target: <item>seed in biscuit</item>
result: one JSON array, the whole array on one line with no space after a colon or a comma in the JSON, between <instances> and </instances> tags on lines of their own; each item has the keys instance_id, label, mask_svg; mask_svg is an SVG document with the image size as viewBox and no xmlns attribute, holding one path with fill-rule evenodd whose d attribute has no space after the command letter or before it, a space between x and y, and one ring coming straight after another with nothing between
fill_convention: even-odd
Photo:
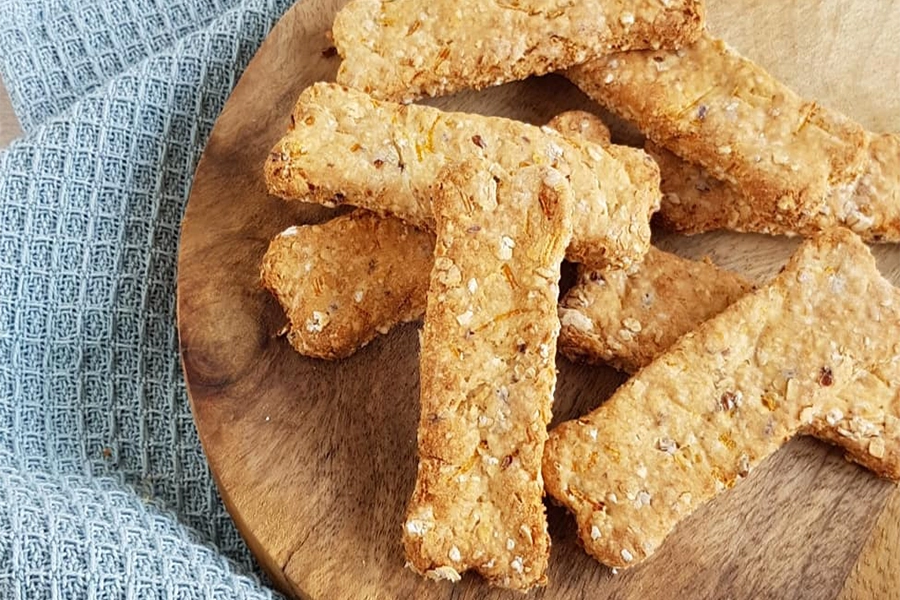
<instances>
[{"instance_id":1,"label":"seed in biscuit","mask_svg":"<svg viewBox=\"0 0 900 600\"><path fill-rule=\"evenodd\" d=\"M433 263L434 236L396 219L384 219L370 212L359 209L320 225L291 226L272 241L262 262L261 281L279 301L288 319L287 339L300 354L325 359L345 358L367 344L379 333L385 333L398 324L419 319L423 312L429 272Z\"/></svg>"},{"instance_id":2,"label":"seed in biscuit","mask_svg":"<svg viewBox=\"0 0 900 600\"><path fill-rule=\"evenodd\" d=\"M385 215L394 215L418 227L433 229L430 189L439 172L446 166L470 160L488 160L505 177L526 165L551 166L569 178L577 195L573 213L574 237L566 256L596 266L611 265L628 268L638 263L650 245L649 217L659 206L659 181L657 164L643 151L620 146L604 147L577 139L565 137L552 130L506 119L462 113L447 113L431 107L380 102L363 93L320 82L302 92L294 110L291 130L275 145L264 167L270 192L283 198L329 204L347 203Z\"/></svg>"},{"instance_id":3,"label":"seed in biscuit","mask_svg":"<svg viewBox=\"0 0 900 600\"><path fill-rule=\"evenodd\" d=\"M434 193L437 239L421 345L421 413L418 439L419 467L403 530L403 541L410 568L429 577L456 580L465 570L474 569L494 585L521 590L545 584L550 545L543 501L541 462L556 380L555 354L559 324L556 314L560 265L571 234L571 188L563 175L549 167L527 167L514 173L511 179L495 178L481 165L470 163L445 170Z\"/></svg>"},{"instance_id":4,"label":"seed in biscuit","mask_svg":"<svg viewBox=\"0 0 900 600\"><path fill-rule=\"evenodd\" d=\"M606 403L585 417L565 423L552 431L545 451L543 471L548 492L574 514L585 550L601 562L614 567L630 567L652 555L676 524L700 505L736 483L795 434L813 431L831 420L836 435L842 435L873 458L858 461L892 480L900 477L900 359L900 292L878 273L873 256L860 238L847 230L837 228L804 243L773 282L744 297L681 339L624 385Z\"/></svg>"},{"instance_id":5,"label":"seed in biscuit","mask_svg":"<svg viewBox=\"0 0 900 600\"><path fill-rule=\"evenodd\" d=\"M655 47L676 48L696 40L704 25L704 7L701 0L586 0L578 2L542 1L504 3L473 0L353 0L337 13L333 29L334 43L343 60L337 75L338 83L365 91L380 99L408 102L423 96L438 96L469 88L478 89L557 71L618 50Z\"/></svg>"}]
</instances>

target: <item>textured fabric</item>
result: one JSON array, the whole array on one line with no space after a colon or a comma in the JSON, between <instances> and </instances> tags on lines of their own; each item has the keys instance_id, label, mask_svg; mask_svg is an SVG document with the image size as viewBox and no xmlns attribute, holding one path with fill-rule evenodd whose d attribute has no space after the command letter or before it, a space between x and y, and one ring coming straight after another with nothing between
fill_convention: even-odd
<instances>
[{"instance_id":1,"label":"textured fabric","mask_svg":"<svg viewBox=\"0 0 900 600\"><path fill-rule=\"evenodd\" d=\"M178 360L175 320L175 272L179 227L193 172L208 135L234 83L271 27L290 4L290 0L193 0L142 2L126 0L0 0L0 70L28 134L0 154L0 595L1 599L160 598L270 598L275 594L258 582L254 563L216 494L192 421Z\"/></svg>"},{"instance_id":2,"label":"textured fabric","mask_svg":"<svg viewBox=\"0 0 900 600\"><path fill-rule=\"evenodd\" d=\"M0 42L4 51L0 57L0 73L4 78L13 105L25 131L30 131L48 118L61 112L79 98L146 57L168 49L179 39L207 24L213 17L238 4L238 0L94 0L75 2L68 0L0 0Z\"/></svg>"}]
</instances>

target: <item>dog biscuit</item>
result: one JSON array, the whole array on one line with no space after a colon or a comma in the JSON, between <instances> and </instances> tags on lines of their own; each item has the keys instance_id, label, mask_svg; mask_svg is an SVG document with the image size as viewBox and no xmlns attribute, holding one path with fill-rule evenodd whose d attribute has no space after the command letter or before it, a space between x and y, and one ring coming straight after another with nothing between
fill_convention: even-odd
<instances>
[{"instance_id":1,"label":"dog biscuit","mask_svg":"<svg viewBox=\"0 0 900 600\"><path fill-rule=\"evenodd\" d=\"M560 302L559 314L562 325L558 344L561 352L572 360L594 364L608 364L629 373L634 373L650 363L684 335L718 314L754 288L748 281L707 261L690 261L652 247L638 271L629 274L622 271L598 271L579 266L578 280ZM900 472L899 453L889 453L884 456L873 457L864 441L841 434L842 425L831 415L818 412L811 419L799 432L840 447L848 460L858 463L882 476L896 478ZM891 399L869 392L864 381L857 386L847 386L847 393L870 400L870 409L892 414ZM886 430L876 423L880 435L886 435Z\"/></svg>"},{"instance_id":2,"label":"dog biscuit","mask_svg":"<svg viewBox=\"0 0 900 600\"><path fill-rule=\"evenodd\" d=\"M900 209L895 199L900 195L900 173L886 166L899 162L896 136L874 136L845 116L799 97L767 72L706 33L695 44L678 51L629 51L598 59L569 70L567 76L591 97L635 123L652 141L692 164L703 166L708 174L734 187L723 195L697 188L691 177L667 171L664 180L673 177L687 183L679 194L668 181L662 185L668 189L667 208L677 201L697 209L682 208L664 216L664 223L682 222L685 228L728 226L739 230L809 235L841 224L871 241L900 241ZM682 164L680 169L696 169Z\"/></svg>"},{"instance_id":3,"label":"dog biscuit","mask_svg":"<svg viewBox=\"0 0 900 600\"><path fill-rule=\"evenodd\" d=\"M300 354L325 359L345 358L367 344L379 333L385 333L397 324L420 319L423 311L429 272L433 263L434 236L396 219L383 219L372 213L360 209L322 224L290 227L272 241L262 263L262 281L280 303L288 319L287 338Z\"/></svg>"},{"instance_id":4,"label":"dog biscuit","mask_svg":"<svg viewBox=\"0 0 900 600\"><path fill-rule=\"evenodd\" d=\"M433 259L433 235L412 228L394 217L381 218L361 209L323 224L288 229L288 234L276 238L263 262L263 282L275 295L289 317L288 339L300 354L327 359L344 358L399 323L421 319L425 309L425 292ZM560 302L559 313L562 326L558 342L560 351L572 360L594 364L608 364L632 374L653 361L680 337L721 312L752 288L749 282L706 261L690 261L652 247L637 272L599 271L579 265L578 280ZM826 415L817 414L803 432L843 448L847 458L883 475L897 469L892 455L880 458L871 455L866 446L840 434L838 425ZM855 393L864 396L867 390L862 386Z\"/></svg>"},{"instance_id":5,"label":"dog biscuit","mask_svg":"<svg viewBox=\"0 0 900 600\"><path fill-rule=\"evenodd\" d=\"M819 415L835 430L827 435L846 437L873 457L869 464L882 476L897 479L900 475L900 293L879 275L870 251L854 233L842 229L826 232L804 243L772 283L749 294L683 338L624 385L602 406L583 418L563 424L550 433L543 470L548 492L575 514L582 543L590 554L608 566L630 567L651 555L677 523L695 508L730 487L795 434L808 431Z\"/></svg>"},{"instance_id":6,"label":"dog biscuit","mask_svg":"<svg viewBox=\"0 0 900 600\"><path fill-rule=\"evenodd\" d=\"M590 112L578 110L571 110L559 114L551 119L546 125L569 139L581 139L587 142L597 144L608 150L611 145L611 134L605 123L598 117Z\"/></svg>"},{"instance_id":7,"label":"dog biscuit","mask_svg":"<svg viewBox=\"0 0 900 600\"><path fill-rule=\"evenodd\" d=\"M653 218L664 228L687 235L722 229L737 231L753 231L775 235L788 232L779 229L779 225L771 212L766 213L744 196L732 185L714 177L703 167L683 160L674 154L648 140L645 144L645 151L653 157L660 169L662 198L660 211Z\"/></svg>"},{"instance_id":8,"label":"dog biscuit","mask_svg":"<svg viewBox=\"0 0 900 600\"><path fill-rule=\"evenodd\" d=\"M276 144L266 163L266 177L270 192L284 198L330 204L349 203L384 215L393 214L420 228L434 229L429 189L442 167L473 159L489 160L501 176L530 164L552 166L564 174L577 192L573 216L574 237L567 254L572 260L598 266L632 267L637 264L650 245L649 217L659 206L659 174L655 162L641 150L613 145L608 151L595 144L564 137L549 128L541 128L506 119L461 113L447 113L431 107L378 102L365 94L332 84L318 83L303 91L293 113L291 131Z\"/></svg>"},{"instance_id":9,"label":"dog biscuit","mask_svg":"<svg viewBox=\"0 0 900 600\"><path fill-rule=\"evenodd\" d=\"M778 219L776 214L759 210L752 198L744 196L733 186L711 176L704 168L684 161L668 151L648 141L644 148L659 164L663 196L660 210L654 217L665 228L688 235L721 229L772 234L812 236L835 221L858 233L868 242L898 241L898 225L900 221L900 137L895 134L877 135L866 133L867 163L850 200L837 194L829 197L830 207L816 220L788 225Z\"/></svg>"},{"instance_id":10,"label":"dog biscuit","mask_svg":"<svg viewBox=\"0 0 900 600\"><path fill-rule=\"evenodd\" d=\"M434 235L408 225L393 216L379 217L373 213L359 209L351 213L319 225L293 227L273 241L263 261L262 282L278 300L289 320L287 338L300 354L323 359L347 358L379 334L384 334L400 323L418 320L423 316L429 275L433 262ZM569 111L556 116L547 125L568 136L580 135L589 141L609 143L609 131L598 117L582 111Z\"/></svg>"},{"instance_id":11,"label":"dog biscuit","mask_svg":"<svg viewBox=\"0 0 900 600\"><path fill-rule=\"evenodd\" d=\"M557 71L618 50L655 47L675 48L693 42L700 34L705 20L702 0L588 0L574 3L555 0L531 0L503 3L474 0L353 0L337 13L333 28L334 43L343 60L337 75L337 82L362 90L380 99L409 102L423 96L439 96L470 88L477 89Z\"/></svg>"},{"instance_id":12,"label":"dog biscuit","mask_svg":"<svg viewBox=\"0 0 900 600\"><path fill-rule=\"evenodd\" d=\"M709 262L691 261L652 247L637 271L631 274L620 270L595 270L579 264L577 281L560 302L559 315L562 326L559 344L561 352L572 360L594 364L608 364L632 374L650 362L670 346L681 336L722 311L751 290L752 285L739 276L719 268Z\"/></svg>"},{"instance_id":13,"label":"dog biscuit","mask_svg":"<svg viewBox=\"0 0 900 600\"><path fill-rule=\"evenodd\" d=\"M473 568L494 585L522 590L545 583L550 544L543 501L541 462L556 380L555 354L559 323L556 314L560 266L571 232L571 189L563 175L551 168L531 166L517 171L510 180L495 178L475 162L446 169L434 194L437 237L434 268L431 273L420 360L421 398L418 475L404 525L403 540L409 564L416 571L432 578L458 580L462 572Z\"/></svg>"},{"instance_id":14,"label":"dog biscuit","mask_svg":"<svg viewBox=\"0 0 900 600\"><path fill-rule=\"evenodd\" d=\"M835 198L831 209L842 224L872 242L900 242L900 134L875 134L866 132L866 166L851 198Z\"/></svg>"}]
</instances>

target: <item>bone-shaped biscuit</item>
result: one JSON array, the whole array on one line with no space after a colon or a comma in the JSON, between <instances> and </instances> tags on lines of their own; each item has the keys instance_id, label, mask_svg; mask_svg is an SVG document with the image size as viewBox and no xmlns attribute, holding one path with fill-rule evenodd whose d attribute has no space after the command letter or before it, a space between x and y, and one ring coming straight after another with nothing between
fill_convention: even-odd
<instances>
[{"instance_id":1,"label":"bone-shaped biscuit","mask_svg":"<svg viewBox=\"0 0 900 600\"><path fill-rule=\"evenodd\" d=\"M327 359L345 358L364 346L380 333L384 333L399 324L420 319L423 313L429 273L433 264L434 235L392 218L382 218L365 210L357 210L320 225L293 226L278 235L271 243L263 259L261 271L261 282L279 301L289 321L286 331L289 342L300 354Z\"/></svg>"},{"instance_id":2,"label":"bone-shaped biscuit","mask_svg":"<svg viewBox=\"0 0 900 600\"><path fill-rule=\"evenodd\" d=\"M321 225L293 227L274 240L264 260L263 282L280 301L291 323L287 338L299 353L329 360L349 356L373 338L402 322L419 320L424 313L429 270L433 262L433 236L391 217L383 218L360 209ZM671 346L676 340L726 308L752 288L751 283L706 261L691 261L651 247L638 272L601 271L579 266L578 279L559 303L561 326L558 349L571 360L593 364L607 364L633 374ZM850 459L887 478L900 471L900 453L887 453L883 458L871 455L867 446L839 432L844 426L831 415L817 414L801 432L841 447ZM863 396L867 392L863 386L855 392Z\"/></svg>"},{"instance_id":3,"label":"bone-shaped biscuit","mask_svg":"<svg viewBox=\"0 0 900 600\"><path fill-rule=\"evenodd\" d=\"M634 373L650 363L682 336L718 314L753 288L750 282L707 261L691 261L652 247L638 271L630 274L622 271L599 271L580 266L576 283L561 300L559 312L562 326L559 341L559 350L572 360L594 364L608 364L629 373ZM846 452L846 459L862 465L883 477L896 478L900 471L900 450L877 457L870 453L867 445L841 433L843 426L830 414L817 413L799 432L833 444ZM878 403L886 399L878 395L868 396L865 385L848 388L848 392L870 401L873 409L896 415L896 405Z\"/></svg>"},{"instance_id":4,"label":"bone-shaped biscuit","mask_svg":"<svg viewBox=\"0 0 900 600\"><path fill-rule=\"evenodd\" d=\"M561 173L545 167L525 167L508 179L494 177L475 162L446 170L434 195L437 235L434 267L431 273L420 357L421 405L418 476L405 521L403 539L409 564L417 572L436 578L458 580L461 572L473 568L494 585L523 590L545 583L550 544L542 496L541 459L549 421L556 378L555 355L559 324L556 314L560 265L571 234L571 189Z\"/></svg>"},{"instance_id":5,"label":"bone-shaped biscuit","mask_svg":"<svg viewBox=\"0 0 900 600\"><path fill-rule=\"evenodd\" d=\"M468 88L477 89L560 70L618 50L658 47L676 48L695 40L703 29L704 7L701 0L586 0L575 3L556 0L512 0L508 2L486 2L479 0L353 0L337 13L332 31L335 45L343 60L337 76L337 82L365 91L377 98L408 102L425 95L442 95Z\"/></svg>"},{"instance_id":6,"label":"bone-shaped biscuit","mask_svg":"<svg viewBox=\"0 0 900 600\"><path fill-rule=\"evenodd\" d=\"M285 260L271 261L267 282L295 324L288 334L293 346L306 355L328 358L349 355L379 333L384 333L402 320L416 320L424 314L429 268L406 268L401 276L388 276L371 283L368 260L360 262L358 237L376 240L380 265L399 270L399 265L414 266L425 252L425 239L434 240L430 234L402 225L393 216L382 219L359 209L353 214L316 227L298 226L291 248L312 248L326 243L334 255L347 257L336 277L334 261L318 256L309 256L309 277L296 277L297 260L282 252L277 255ZM598 270L580 265L578 281L560 302L561 331L558 344L561 352L573 360L597 364L609 364L631 374L647 364L685 334L716 315L752 288L751 283L710 263L690 261L651 247L638 271ZM872 457L867 448L840 434L838 425L824 415L817 415L803 432L837 445L847 452L847 458L885 476L900 469L892 454L882 458ZM578 135L602 144L609 144L609 131L597 116L581 111L568 111L554 117L547 125L569 137ZM351 286L356 291L381 289L378 295L365 294L361 302L346 311ZM327 323L321 332L310 332L308 322ZM686 166L683 161L664 151L672 160ZM282 247L276 238L273 246Z\"/></svg>"},{"instance_id":7,"label":"bone-shaped biscuit","mask_svg":"<svg viewBox=\"0 0 900 600\"><path fill-rule=\"evenodd\" d=\"M426 291L433 260L434 235L429 232L413 227L394 217L380 217L362 208L319 225L293 226L275 238L264 256L261 277L262 283L278 300L288 318L286 333L290 344L302 355L330 360L346 358L367 344L379 334L384 334L400 323L418 320L424 315ZM548 126L568 137L577 137L606 146L610 144L610 132L600 118L583 111L568 111L553 117Z\"/></svg>"},{"instance_id":8,"label":"bone-shaped biscuit","mask_svg":"<svg viewBox=\"0 0 900 600\"><path fill-rule=\"evenodd\" d=\"M808 235L835 226L846 226L870 241L900 241L900 142L896 136L871 134L844 115L803 99L754 63L705 33L698 42L677 52L659 51L625 52L596 60L568 71L567 76L591 97L632 121L656 143L728 184L707 189L705 173L697 173L693 166L662 160L667 197L663 221L680 229L691 231L727 227L735 230Z\"/></svg>"},{"instance_id":9,"label":"bone-shaped biscuit","mask_svg":"<svg viewBox=\"0 0 900 600\"><path fill-rule=\"evenodd\" d=\"M559 315L562 326L559 346L562 353L574 361L610 365L631 374L649 363L683 335L722 311L751 290L753 286L741 277L719 268L710 262L688 260L652 247L638 270L631 274L621 270L598 270L579 265L577 281L560 302Z\"/></svg>"},{"instance_id":10,"label":"bone-shaped biscuit","mask_svg":"<svg viewBox=\"0 0 900 600\"><path fill-rule=\"evenodd\" d=\"M429 190L438 173L447 165L470 160L488 160L508 174L526 165L548 165L567 175L577 195L573 215L574 237L566 255L573 260L599 266L607 264L629 268L637 264L650 246L649 217L659 206L659 178L657 165L644 151L615 145L606 150L599 145L561 136L557 132L506 119L461 113L447 113L431 107L378 102L365 94L332 84L317 83L302 93L293 112L291 130L275 145L264 167L270 192L285 198L329 204L345 202L385 215L392 214L426 230L434 228Z\"/></svg>"},{"instance_id":11,"label":"bone-shaped biscuit","mask_svg":"<svg viewBox=\"0 0 900 600\"><path fill-rule=\"evenodd\" d=\"M619 389L604 405L579 420L567 422L552 431L545 453L543 471L548 492L576 516L580 538L588 552L603 563L619 567L632 566L651 555L680 520L699 505L734 484L791 437L810 428L816 420L833 428L832 438L842 437L872 456L867 465L893 480L900 477L900 316L900 292L879 275L870 251L854 233L838 228L804 243L772 283L748 295L683 338Z\"/></svg>"},{"instance_id":12,"label":"bone-shaped biscuit","mask_svg":"<svg viewBox=\"0 0 900 600\"><path fill-rule=\"evenodd\" d=\"M713 177L702 167L684 161L665 149L648 141L644 149L657 161L660 168L663 197L660 211L654 216L664 228L688 235L721 229L746 232L811 236L835 220L828 216L801 222L785 222L769 213L759 210L753 199L740 193L736 187ZM893 134L878 135L866 133L867 163L850 200L840 195L829 196L831 207L828 214L839 215L837 221L860 234L866 240L872 242L897 241L900 227L900 136Z\"/></svg>"}]
</instances>

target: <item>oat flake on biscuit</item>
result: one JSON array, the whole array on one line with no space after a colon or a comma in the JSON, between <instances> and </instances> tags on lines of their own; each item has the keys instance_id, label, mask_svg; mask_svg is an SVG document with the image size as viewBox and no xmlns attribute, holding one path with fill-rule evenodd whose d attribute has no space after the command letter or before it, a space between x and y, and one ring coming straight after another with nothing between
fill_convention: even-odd
<instances>
[{"instance_id":1,"label":"oat flake on biscuit","mask_svg":"<svg viewBox=\"0 0 900 600\"><path fill-rule=\"evenodd\" d=\"M704 22L704 3L700 0L585 0L574 3L555 0L513 0L506 2L475 0L352 0L337 14L333 29L334 44L343 59L337 77L339 83L365 91L380 99L408 102L423 96L440 96L464 89L478 89L557 71L618 50L657 47L675 48L693 42L701 32Z\"/></svg>"}]
</instances>

